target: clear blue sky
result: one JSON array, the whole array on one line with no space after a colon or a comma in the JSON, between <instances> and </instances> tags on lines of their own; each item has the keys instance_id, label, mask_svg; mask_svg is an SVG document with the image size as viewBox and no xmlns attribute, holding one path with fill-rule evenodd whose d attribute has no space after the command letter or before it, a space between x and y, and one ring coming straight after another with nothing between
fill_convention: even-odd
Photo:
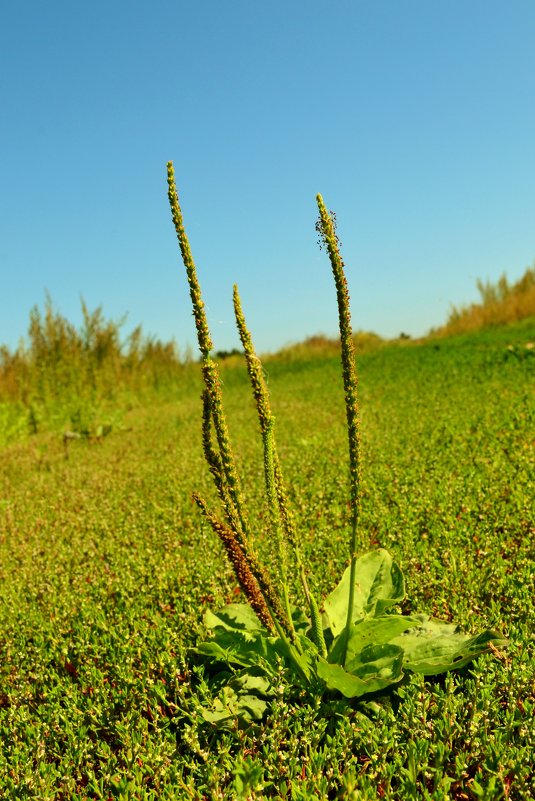
<instances>
[{"instance_id":1,"label":"clear blue sky","mask_svg":"<svg viewBox=\"0 0 535 801\"><path fill-rule=\"evenodd\" d=\"M233 281L239 284L248 321L260 352L318 333L335 334L337 316L327 257L317 247L315 193L321 192L329 208L336 210L351 293L354 327L393 337L403 331L416 336L445 321L450 306L477 299L476 279L518 278L535 259L535 2L471 0L271 0L163 0L32 1L3 3L0 13L0 342L13 347L27 330L30 307L43 304L47 289L60 312L78 324L82 295L91 309L102 304L106 317L119 318L128 311L126 330L141 322L146 333L184 345L196 342L186 283L167 204L165 163L173 159L181 202L218 349L237 346L230 301Z\"/></svg>"}]
</instances>

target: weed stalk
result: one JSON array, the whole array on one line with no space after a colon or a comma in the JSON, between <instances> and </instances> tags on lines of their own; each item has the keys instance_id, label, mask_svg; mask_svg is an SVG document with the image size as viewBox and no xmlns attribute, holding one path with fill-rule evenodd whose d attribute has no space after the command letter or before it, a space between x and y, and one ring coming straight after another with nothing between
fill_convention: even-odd
<instances>
[{"instance_id":1,"label":"weed stalk","mask_svg":"<svg viewBox=\"0 0 535 801\"><path fill-rule=\"evenodd\" d=\"M256 354L251 335L247 327L237 285L233 287L233 299L236 323L245 355L248 372L256 404L264 450L264 455L266 490L271 514L272 524L276 530L283 585L286 589L287 575L287 544L291 546L298 572L311 615L313 638L322 655L326 656L327 652L323 632L321 618L316 600L310 590L292 515L289 506L276 445L274 430L275 419L271 410L268 391L260 358ZM284 530L286 541L282 537L281 526Z\"/></svg>"},{"instance_id":2,"label":"weed stalk","mask_svg":"<svg viewBox=\"0 0 535 801\"><path fill-rule=\"evenodd\" d=\"M204 452L229 524L225 526L208 510L199 495L195 497L215 532L221 540L231 560L239 583L262 623L267 620L266 607L277 629L281 628L291 641L295 642L295 634L288 610L290 604L282 603L269 576L254 554L248 535L248 529L240 483L230 443L229 435L223 408L221 386L217 365L211 357L213 346L195 265L184 226L175 183L173 165L171 161L167 165L168 195L172 216L187 276L201 356L202 373L205 389L203 396L203 440ZM217 451L212 440L212 426L217 440ZM256 588L263 598L263 607L258 598ZM255 585L249 581L249 572L254 577Z\"/></svg>"},{"instance_id":3,"label":"weed stalk","mask_svg":"<svg viewBox=\"0 0 535 801\"><path fill-rule=\"evenodd\" d=\"M360 420L358 400L358 387L349 303L349 296L342 258L340 254L339 243L332 215L328 212L321 195L316 198L319 211L318 229L329 254L336 288L339 317L339 326L341 338L341 358L347 422L350 471L351 530L350 551L350 584L347 616L344 634L344 644L341 664L345 666L349 634L352 623L355 589L357 552L357 534L360 511L360 487L361 469L360 446Z\"/></svg>"}]
</instances>

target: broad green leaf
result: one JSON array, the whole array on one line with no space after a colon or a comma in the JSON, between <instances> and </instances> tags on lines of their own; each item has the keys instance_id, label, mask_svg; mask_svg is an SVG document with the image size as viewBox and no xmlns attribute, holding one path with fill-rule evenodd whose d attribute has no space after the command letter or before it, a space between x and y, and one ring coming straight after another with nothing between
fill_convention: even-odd
<instances>
[{"instance_id":1,"label":"broad green leaf","mask_svg":"<svg viewBox=\"0 0 535 801\"><path fill-rule=\"evenodd\" d=\"M273 640L273 649L282 659L285 665L293 671L294 676L298 676L308 684L315 673L315 665L318 654L318 650L315 644L303 633L298 631L296 634L296 639L295 643L279 638ZM270 657L270 661L275 668L276 664L276 658Z\"/></svg>"},{"instance_id":2,"label":"broad green leaf","mask_svg":"<svg viewBox=\"0 0 535 801\"><path fill-rule=\"evenodd\" d=\"M403 649L404 654L403 665L406 669L426 675L433 675L463 667L481 654L490 650L490 644L498 646L507 643L498 633L488 630L476 636L472 636L458 632L455 625L436 620L419 614L419 625L393 639L392 643Z\"/></svg>"},{"instance_id":3,"label":"broad green leaf","mask_svg":"<svg viewBox=\"0 0 535 801\"><path fill-rule=\"evenodd\" d=\"M352 663L359 660L359 654L366 648L371 645L377 646L389 643L395 638L412 627L419 625L419 619L412 617L392 614L382 616L378 618L369 618L356 623L351 629L347 646L346 661L345 667L349 672L353 672ZM345 632L343 630L333 644L328 656L328 661L332 663L341 663L344 649Z\"/></svg>"},{"instance_id":4,"label":"broad green leaf","mask_svg":"<svg viewBox=\"0 0 535 801\"><path fill-rule=\"evenodd\" d=\"M368 553L357 559L355 593L351 620L355 622L366 617L377 617L383 614L386 610L402 600L405 593L403 576L400 568L387 551L382 549ZM327 625L331 630L334 637L338 636L345 627L349 600L350 574L350 566L345 571L340 582L324 602L324 613Z\"/></svg>"},{"instance_id":5,"label":"broad green leaf","mask_svg":"<svg viewBox=\"0 0 535 801\"><path fill-rule=\"evenodd\" d=\"M231 630L248 631L260 631L266 633L266 629L261 624L251 607L247 604L229 604L222 609L215 613L208 609L205 614L204 619L206 627L210 629L223 628Z\"/></svg>"},{"instance_id":6,"label":"broad green leaf","mask_svg":"<svg viewBox=\"0 0 535 801\"><path fill-rule=\"evenodd\" d=\"M225 686L213 703L212 709L203 711L204 718L209 722L218 725L238 719L248 722L261 719L265 713L270 697L274 694L269 680L259 668L250 668L237 674Z\"/></svg>"},{"instance_id":7,"label":"broad green leaf","mask_svg":"<svg viewBox=\"0 0 535 801\"><path fill-rule=\"evenodd\" d=\"M210 659L210 660L243 667L252 666L261 664L265 667L269 665L271 672L275 671L277 664L277 658L280 652L279 640L268 636L266 630L254 632L239 630L232 630L225 628L216 628L213 637L198 646L192 652Z\"/></svg>"},{"instance_id":8,"label":"broad green leaf","mask_svg":"<svg viewBox=\"0 0 535 801\"><path fill-rule=\"evenodd\" d=\"M258 621L253 611L246 604L232 604L215 613L209 610L205 614L205 624L213 630L213 637L190 651L211 661L244 668L260 664L273 675L278 668L278 664L281 659L307 682L315 672L315 662L317 655L317 648L305 634L304 629L309 627L307 617L294 612L293 617L298 623L297 638L295 646L277 637L270 636L267 631Z\"/></svg>"},{"instance_id":9,"label":"broad green leaf","mask_svg":"<svg viewBox=\"0 0 535 801\"><path fill-rule=\"evenodd\" d=\"M327 689L340 691L346 698L353 698L380 691L399 681L403 677L402 668L403 651L399 647L387 645L375 647L369 647L361 653L361 661L356 667L356 673L350 673L339 665L329 663L323 659L318 659L317 675L325 682Z\"/></svg>"},{"instance_id":10,"label":"broad green leaf","mask_svg":"<svg viewBox=\"0 0 535 801\"><path fill-rule=\"evenodd\" d=\"M224 648L215 639L204 642L192 650L191 648L191 653L207 657L212 661L224 663L230 665L239 665L244 667L251 663L249 660L244 660L242 656L232 648Z\"/></svg>"},{"instance_id":11,"label":"broad green leaf","mask_svg":"<svg viewBox=\"0 0 535 801\"><path fill-rule=\"evenodd\" d=\"M354 659L351 664L346 666L346 671L363 679L370 677L377 677L392 680L392 677L401 675L403 653L402 649L395 645L388 644L372 645L363 648Z\"/></svg>"}]
</instances>

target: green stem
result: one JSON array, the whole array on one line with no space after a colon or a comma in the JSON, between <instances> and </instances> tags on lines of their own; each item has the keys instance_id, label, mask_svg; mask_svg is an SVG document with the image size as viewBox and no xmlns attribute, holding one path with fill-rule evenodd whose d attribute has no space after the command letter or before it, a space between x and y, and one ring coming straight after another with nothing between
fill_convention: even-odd
<instances>
[{"instance_id":1,"label":"green stem","mask_svg":"<svg viewBox=\"0 0 535 801\"><path fill-rule=\"evenodd\" d=\"M294 640L295 634L290 616L283 607L265 570L256 558L248 538L248 529L239 477L231 448L229 435L223 408L221 386L218 369L210 354L213 347L196 269L184 224L175 183L173 164L169 161L167 165L168 185L168 195L174 224L183 260L186 270L201 356L203 378L206 390L203 405L203 439L206 457L218 492L225 508L231 530L264 597L288 634ZM210 439L210 427L212 423L219 452L212 447Z\"/></svg>"},{"instance_id":2,"label":"green stem","mask_svg":"<svg viewBox=\"0 0 535 801\"><path fill-rule=\"evenodd\" d=\"M274 419L270 408L269 395L263 373L261 362L255 351L251 335L247 327L242 308L238 287L234 284L233 295L235 317L241 341L244 349L248 371L255 401L265 450L269 447L269 458L271 463L266 471L266 484L270 507L275 524L279 530L283 529L286 535L286 539L292 549L298 573L310 611L313 639L322 655L326 656L327 652L323 632L321 617L315 598L310 591L293 520L287 501L286 493L277 451L273 427ZM286 555L286 551L282 555L283 560Z\"/></svg>"},{"instance_id":3,"label":"green stem","mask_svg":"<svg viewBox=\"0 0 535 801\"><path fill-rule=\"evenodd\" d=\"M304 680L307 685L310 684L311 678L310 673L304 666L300 657L303 654L296 639L293 644L287 637L284 631L276 617L272 616L275 627L280 638L284 644L291 662L298 673Z\"/></svg>"},{"instance_id":4,"label":"green stem","mask_svg":"<svg viewBox=\"0 0 535 801\"><path fill-rule=\"evenodd\" d=\"M360 508L360 422L358 400L358 385L350 313L348 288L333 219L327 210L320 194L317 194L317 202L320 215L319 227L321 235L328 251L336 287L341 345L341 355L348 435L350 472L351 526L350 555L350 583L347 615L345 627L343 655L341 662L345 665L349 635L352 622L356 578L357 536Z\"/></svg>"},{"instance_id":5,"label":"green stem","mask_svg":"<svg viewBox=\"0 0 535 801\"><path fill-rule=\"evenodd\" d=\"M274 417L270 416L263 434L265 480L267 497L271 520L271 524L275 532L278 557L282 588L283 602L293 635L295 638L295 630L293 626L288 590L287 567L286 549L282 534L280 517L275 486L273 440Z\"/></svg>"}]
</instances>

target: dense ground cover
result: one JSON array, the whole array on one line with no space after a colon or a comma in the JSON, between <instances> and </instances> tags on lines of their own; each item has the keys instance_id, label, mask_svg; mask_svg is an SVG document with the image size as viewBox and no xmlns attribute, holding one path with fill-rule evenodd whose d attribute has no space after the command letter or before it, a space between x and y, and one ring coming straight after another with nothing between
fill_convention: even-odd
<instances>
[{"instance_id":1,"label":"dense ground cover","mask_svg":"<svg viewBox=\"0 0 535 801\"><path fill-rule=\"evenodd\" d=\"M121 423L106 438L73 440L67 453L54 425L3 449L0 467L0 794L12 799L154 798L530 799L535 793L532 759L535 748L533 650L533 444L535 351L535 322L418 345L386 346L362 356L360 368L365 470L360 548L387 547L403 566L409 598L404 607L455 620L467 631L491 626L507 633L511 644L501 657L482 656L473 666L435 681L413 676L372 711L290 695L281 683L280 697L266 721L253 729L217 732L201 722L198 704L210 702L202 670L188 659L187 650L203 632L202 611L237 597L235 581L217 540L189 500L194 488L213 498L200 444L200 384L188 373L172 400L154 393L152 402L117 410ZM338 359L271 361L267 368L281 456L307 558L320 593L329 591L347 561L346 430ZM256 516L259 550L271 560L266 511L263 507L261 450L244 368L233 365L223 371L225 401L244 486Z\"/></svg>"}]
</instances>

